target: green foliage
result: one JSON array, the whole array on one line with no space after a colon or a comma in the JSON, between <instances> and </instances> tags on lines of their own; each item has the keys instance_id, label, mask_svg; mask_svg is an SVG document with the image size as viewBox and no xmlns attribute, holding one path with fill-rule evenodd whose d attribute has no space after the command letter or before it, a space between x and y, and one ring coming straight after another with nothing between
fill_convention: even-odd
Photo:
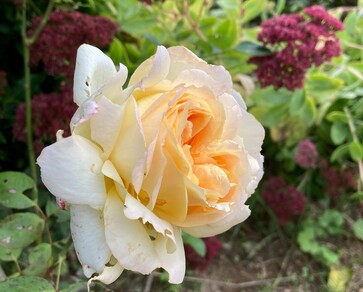
<instances>
[{"instance_id":1,"label":"green foliage","mask_svg":"<svg viewBox=\"0 0 363 292\"><path fill-rule=\"evenodd\" d=\"M34 202L24 195L23 192L34 187L34 183L32 179L26 175L22 173L16 172L2 172L0 175L0 203L4 206L8 208L19 209L24 209L29 208L35 206Z\"/></svg>"},{"instance_id":2,"label":"green foliage","mask_svg":"<svg viewBox=\"0 0 363 292\"><path fill-rule=\"evenodd\" d=\"M340 259L340 251L332 247L332 239L350 239L352 234L359 240L363 240L363 220L358 216L357 207L363 200L362 183L358 178L357 164L363 161L363 12L354 9L346 13L344 20L345 30L338 33L344 54L330 62L309 70L302 88L294 91L269 87L263 88L252 78L254 66L247 62L251 56L268 56L273 53L257 41L261 20L290 11L298 11L313 1L305 0L301 2L253 0L215 0L155 1L150 5L134 0L64 0L56 2L56 7L109 17L119 24L121 30L105 50L116 65L122 63L129 69L129 77L141 63L155 52L157 45L173 46L181 45L190 49L207 62L223 65L230 73L237 90L241 92L251 113L265 126L267 136L263 147L265 160L265 177L281 176L306 195L305 210L299 221L290 222L285 231L296 240L301 250L311 255L313 259L330 268L328 284L333 287L337 277L334 270ZM0 172L0 264L8 278L0 284L0 291L36 291L56 291L70 292L85 289L86 282L73 283L68 274L78 275L79 265L73 266L72 260L75 256L72 252L69 225L70 215L67 210L61 210L49 193L40 187L39 200L32 200L31 192L35 190L36 184L25 172ZM0 97L0 111L0 153L1 169L11 169L26 170L26 152L17 146L13 149L11 130L14 120L15 110L24 96L22 66L14 63L6 88L6 94ZM353 168L358 187L345 190L340 198L329 198L326 189L327 182L319 165L325 160L339 170ZM7 38L1 37L1 52L7 57L9 52L8 45L14 53L10 59L14 62L21 59L21 46L15 43L20 34L15 8L5 4L4 16L12 25L0 24L0 33L5 32ZM316 144L319 156L316 168L306 170L296 164L295 157L298 142L308 138ZM261 199L259 192L252 196L252 223L264 228L256 228L253 232L275 234L281 231L273 224L266 224L269 214L258 203ZM39 67L31 72L32 93L40 92L46 82L46 92L55 91L64 80L50 77ZM183 233L183 243L191 245L200 256L205 256L207 251L203 240ZM45 9L46 2L33 3L31 17L40 14ZM354 217L349 231L344 229L344 212ZM249 80L249 89L241 80L241 75ZM165 272L161 277L166 282L168 276ZM344 282L348 274L343 270ZM175 285L169 290L181 288ZM259 249L249 255L255 256ZM49 282L56 283L55 289Z\"/></svg>"},{"instance_id":3,"label":"green foliage","mask_svg":"<svg viewBox=\"0 0 363 292\"><path fill-rule=\"evenodd\" d=\"M28 212L18 213L12 214L4 218L0 223L0 246L5 247L3 248L17 249L26 247L35 241L41 234L43 230L44 226L44 222L42 218L35 214Z\"/></svg>"},{"instance_id":4,"label":"green foliage","mask_svg":"<svg viewBox=\"0 0 363 292\"><path fill-rule=\"evenodd\" d=\"M358 219L353 225L353 230L354 234L358 239L363 240L363 219Z\"/></svg>"},{"instance_id":5,"label":"green foliage","mask_svg":"<svg viewBox=\"0 0 363 292\"><path fill-rule=\"evenodd\" d=\"M306 252L310 254L319 261L328 266L336 265L339 261L339 254L333 251L320 242L323 239L327 238L328 236L341 234L343 231L343 226L344 220L342 216L338 211L332 210L327 210L316 219L318 220L307 219L302 223L302 227L297 236L297 241L302 251Z\"/></svg>"},{"instance_id":6,"label":"green foliage","mask_svg":"<svg viewBox=\"0 0 363 292\"><path fill-rule=\"evenodd\" d=\"M203 240L199 238L194 237L186 233L182 233L183 241L185 244L189 244L194 249L196 253L203 257L206 255L206 246Z\"/></svg>"},{"instance_id":7,"label":"green foliage","mask_svg":"<svg viewBox=\"0 0 363 292\"><path fill-rule=\"evenodd\" d=\"M46 280L42 278L33 276L22 276L10 279L0 282L0 291L7 291L22 292L31 291L29 290L30 288L32 292L53 292L54 290L53 286Z\"/></svg>"}]
</instances>

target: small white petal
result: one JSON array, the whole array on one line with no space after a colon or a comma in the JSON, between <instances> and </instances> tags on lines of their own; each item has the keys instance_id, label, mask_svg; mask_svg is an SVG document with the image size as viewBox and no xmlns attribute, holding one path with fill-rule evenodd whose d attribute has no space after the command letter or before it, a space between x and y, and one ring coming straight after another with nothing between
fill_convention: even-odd
<instances>
[{"instance_id":1,"label":"small white petal","mask_svg":"<svg viewBox=\"0 0 363 292\"><path fill-rule=\"evenodd\" d=\"M116 69L111 59L100 50L93 46L84 44L79 47L77 53L76 64L74 80L74 100L77 105L80 105L105 84L113 75L117 73Z\"/></svg>"},{"instance_id":2,"label":"small white petal","mask_svg":"<svg viewBox=\"0 0 363 292\"><path fill-rule=\"evenodd\" d=\"M102 273L97 276L91 278L87 283L87 286L89 292L90 290L90 286L91 282L97 280L102 282L108 285L112 283L120 276L124 269L118 262L116 265L112 266L106 266L103 271Z\"/></svg>"},{"instance_id":3,"label":"small white petal","mask_svg":"<svg viewBox=\"0 0 363 292\"><path fill-rule=\"evenodd\" d=\"M105 237L104 225L101 211L96 210L86 205L71 205L70 214L71 212L71 232L77 256L82 265L86 277L90 277L94 273L101 273L104 269L105 266L109 261L111 257L111 252L106 242Z\"/></svg>"},{"instance_id":4,"label":"small white petal","mask_svg":"<svg viewBox=\"0 0 363 292\"><path fill-rule=\"evenodd\" d=\"M106 194L104 179L101 169L103 162L100 158L101 150L94 144L81 136L73 135L57 142L45 148L40 155L37 160L40 167L42 180L45 185L53 195L62 199L72 204L85 204L93 207L100 208L104 205Z\"/></svg>"},{"instance_id":5,"label":"small white petal","mask_svg":"<svg viewBox=\"0 0 363 292\"><path fill-rule=\"evenodd\" d=\"M178 227L174 227L173 233L174 235L176 247L175 251L171 253L168 252L167 245L167 237L158 236L155 241L155 248L159 258L161 262L161 267L167 271L169 275L169 283L175 284L179 284L183 281L185 274L185 256L183 242L181 235L181 231Z\"/></svg>"}]
</instances>

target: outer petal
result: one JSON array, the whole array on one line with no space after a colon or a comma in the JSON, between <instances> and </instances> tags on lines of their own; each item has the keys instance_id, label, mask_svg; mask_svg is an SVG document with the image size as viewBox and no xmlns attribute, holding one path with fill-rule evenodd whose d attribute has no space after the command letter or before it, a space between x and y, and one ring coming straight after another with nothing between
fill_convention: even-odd
<instances>
[{"instance_id":1,"label":"outer petal","mask_svg":"<svg viewBox=\"0 0 363 292\"><path fill-rule=\"evenodd\" d=\"M154 243L157 254L161 262L161 267L167 271L169 275L169 282L175 284L179 284L183 281L185 274L185 258L183 242L181 235L181 230L175 226L173 232L175 239L176 246L176 250L172 253L167 253L167 238L162 236L157 237Z\"/></svg>"},{"instance_id":2,"label":"outer petal","mask_svg":"<svg viewBox=\"0 0 363 292\"><path fill-rule=\"evenodd\" d=\"M88 140L80 136L74 135L63 139L45 148L42 152L37 161L40 166L42 181L52 194L72 204L85 204L93 207L100 208L104 205L106 194L104 179L104 175L100 172L103 162L100 158L101 150L95 145Z\"/></svg>"},{"instance_id":3,"label":"outer petal","mask_svg":"<svg viewBox=\"0 0 363 292\"><path fill-rule=\"evenodd\" d=\"M242 116L242 120L239 128L238 133L243 139L243 143L248 153L253 156L259 156L261 150L262 144L265 134L264 128L262 126L251 114L247 112L243 112Z\"/></svg>"},{"instance_id":4,"label":"outer petal","mask_svg":"<svg viewBox=\"0 0 363 292\"><path fill-rule=\"evenodd\" d=\"M89 277L94 273L101 273L110 259L112 254L106 242L105 237L104 226L101 212L85 205L71 205L71 232L77 256L82 265L85 276Z\"/></svg>"},{"instance_id":5,"label":"outer petal","mask_svg":"<svg viewBox=\"0 0 363 292\"><path fill-rule=\"evenodd\" d=\"M107 285L112 283L120 276L124 269L118 262L116 265L112 266L106 266L101 274L97 276L91 278L87 283L88 291L90 291L90 285L92 281L97 280L102 282L106 284Z\"/></svg>"},{"instance_id":6,"label":"outer petal","mask_svg":"<svg viewBox=\"0 0 363 292\"><path fill-rule=\"evenodd\" d=\"M188 49L182 46L176 46L168 49L171 61L169 73L167 79L173 81L181 72L185 70L196 69L203 71L210 76L213 80L215 84L222 85L227 91L231 90L233 86L231 77L227 70L222 66L211 65L207 63L203 60L198 57Z\"/></svg>"},{"instance_id":7,"label":"outer petal","mask_svg":"<svg viewBox=\"0 0 363 292\"><path fill-rule=\"evenodd\" d=\"M136 69L134 73L130 79L129 86L135 84L140 81L143 81L141 86L145 88L150 87L165 79L169 71L170 65L170 59L169 54L166 48L162 46L158 46L157 51L155 55L144 62Z\"/></svg>"},{"instance_id":8,"label":"outer petal","mask_svg":"<svg viewBox=\"0 0 363 292\"><path fill-rule=\"evenodd\" d=\"M79 48L77 52L76 66L75 70L74 85L74 100L77 105L80 105L99 89L103 85L116 73L115 67L111 59L100 50L97 48L86 44L82 44Z\"/></svg>"},{"instance_id":9,"label":"outer petal","mask_svg":"<svg viewBox=\"0 0 363 292\"><path fill-rule=\"evenodd\" d=\"M106 240L114 256L124 268L144 274L149 274L156 268L160 267L160 263L149 235L142 224L137 220L129 220L124 214L124 204L119 198L114 189L108 193L104 213L106 236Z\"/></svg>"},{"instance_id":10,"label":"outer petal","mask_svg":"<svg viewBox=\"0 0 363 292\"><path fill-rule=\"evenodd\" d=\"M240 223L247 219L250 214L250 211L248 207L242 203L238 203L238 205L233 208L228 215L224 217L220 220L214 223L200 226L190 227L183 227L182 230L188 233L193 236L198 237L208 237L216 235L224 232L229 229L235 225Z\"/></svg>"}]
</instances>

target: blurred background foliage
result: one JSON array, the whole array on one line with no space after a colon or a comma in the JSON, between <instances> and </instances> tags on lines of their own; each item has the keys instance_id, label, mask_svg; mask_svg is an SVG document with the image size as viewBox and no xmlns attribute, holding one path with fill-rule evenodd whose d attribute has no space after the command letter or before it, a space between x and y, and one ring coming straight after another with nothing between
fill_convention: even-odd
<instances>
[{"instance_id":1,"label":"blurred background foliage","mask_svg":"<svg viewBox=\"0 0 363 292\"><path fill-rule=\"evenodd\" d=\"M308 263L300 270L289 271L286 267L295 260L287 256L274 276L274 285L265 284L266 291L279 287L279 278L290 277L291 287L307 289L319 285L331 291L356 291L363 286L363 251L356 255L348 247L363 250L363 145L363 2L348 0L290 1L242 0L144 0L84 0L26 1L26 19L22 0L4 0L0 11L0 99L0 291L32 286L34 291L81 291L86 285L75 256L69 233L69 212L60 208L29 167L26 140L26 132L31 130L35 155L39 154L43 147L54 142L56 129L69 129L68 123L75 109L72 99L72 75L77 47L85 42L98 46L117 64L122 63L129 69L129 77L143 60L154 54L157 45L173 46L180 45L185 46L210 63L223 65L231 73L236 89L242 94L249 108L266 129L266 137L263 149L265 160L265 175L256 193L248 200L253 214L247 221L222 237L202 240L185 235L184 240L189 265L188 275L198 276L201 270L208 269L210 262L221 260L223 252L233 253L236 259L246 258L253 262L265 245L278 241L288 242L285 253L295 248ZM45 15L46 22L35 42L28 47L30 54L31 103L33 111L31 129L26 124L26 106L24 102L24 49L21 36L22 28L26 29L28 39L32 37ZM183 291L184 286L168 286L162 273L154 289L166 289L172 291ZM115 291L128 285L127 281L115 285ZM304 283L292 281L293 277L302 277ZM95 288L101 291L106 288L98 284ZM308 24L315 29L306 29ZM136 277L129 273L126 277Z\"/></svg>"}]
</instances>

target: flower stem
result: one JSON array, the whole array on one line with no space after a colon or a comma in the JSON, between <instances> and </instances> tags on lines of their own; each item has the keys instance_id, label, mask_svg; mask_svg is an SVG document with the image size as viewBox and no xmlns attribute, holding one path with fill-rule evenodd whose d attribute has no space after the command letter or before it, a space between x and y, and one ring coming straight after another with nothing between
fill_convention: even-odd
<instances>
[{"instance_id":1,"label":"flower stem","mask_svg":"<svg viewBox=\"0 0 363 292\"><path fill-rule=\"evenodd\" d=\"M348 120L349 127L353 140L359 142L359 141L354 123L353 117L352 116L348 108L346 107L344 107L344 111L346 116ZM362 160L358 160L360 161L357 161L359 172L360 179L362 184L363 184L363 164Z\"/></svg>"},{"instance_id":2,"label":"flower stem","mask_svg":"<svg viewBox=\"0 0 363 292\"><path fill-rule=\"evenodd\" d=\"M29 49L30 45L34 43L47 22L54 5L54 0L49 1L46 11L39 25L36 29L32 37L28 38L26 34L27 26L26 9L27 11L27 0L23 0L22 5L21 30L22 41L23 45L24 71L24 89L26 113L26 137L28 157L29 164L31 175L35 183L35 186L33 190L32 198L37 205L38 203L37 176L37 172L33 144L32 114L31 101L31 83L30 62L30 58Z\"/></svg>"}]
</instances>

